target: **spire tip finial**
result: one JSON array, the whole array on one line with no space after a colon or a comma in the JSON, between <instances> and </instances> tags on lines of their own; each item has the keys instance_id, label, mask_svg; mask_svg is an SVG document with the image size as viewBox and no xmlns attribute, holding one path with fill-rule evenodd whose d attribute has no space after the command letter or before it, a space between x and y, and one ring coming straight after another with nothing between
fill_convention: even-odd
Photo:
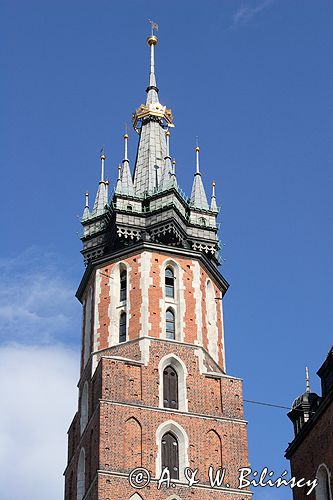
<instances>
[{"instance_id":1,"label":"spire tip finial","mask_svg":"<svg viewBox=\"0 0 333 500\"><path fill-rule=\"evenodd\" d=\"M310 386L309 375L308 367L306 367L306 392L309 393L311 392Z\"/></svg>"}]
</instances>

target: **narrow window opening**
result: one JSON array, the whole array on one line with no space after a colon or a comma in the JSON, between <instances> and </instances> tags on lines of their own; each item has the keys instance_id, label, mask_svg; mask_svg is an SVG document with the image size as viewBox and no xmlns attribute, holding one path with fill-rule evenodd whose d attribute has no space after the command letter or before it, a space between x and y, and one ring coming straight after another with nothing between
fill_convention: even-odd
<instances>
[{"instance_id":1,"label":"narrow window opening","mask_svg":"<svg viewBox=\"0 0 333 500\"><path fill-rule=\"evenodd\" d=\"M166 312L166 338L169 339L175 339L175 316L174 312L170 309L169 308Z\"/></svg>"},{"instance_id":2,"label":"narrow window opening","mask_svg":"<svg viewBox=\"0 0 333 500\"><path fill-rule=\"evenodd\" d=\"M120 316L119 323L119 343L125 342L126 340L126 313L124 312L122 312Z\"/></svg>"},{"instance_id":3,"label":"narrow window opening","mask_svg":"<svg viewBox=\"0 0 333 500\"><path fill-rule=\"evenodd\" d=\"M179 405L178 400L178 377L177 373L172 366L167 366L163 372L163 407L168 408L178 409Z\"/></svg>"},{"instance_id":4,"label":"narrow window opening","mask_svg":"<svg viewBox=\"0 0 333 500\"><path fill-rule=\"evenodd\" d=\"M169 471L171 479L179 479L179 451L178 440L171 432L167 432L162 438L161 445L162 443L162 470L166 467Z\"/></svg>"},{"instance_id":5,"label":"narrow window opening","mask_svg":"<svg viewBox=\"0 0 333 500\"><path fill-rule=\"evenodd\" d=\"M122 270L120 274L120 301L125 301L127 297L127 272L126 270Z\"/></svg>"},{"instance_id":6,"label":"narrow window opening","mask_svg":"<svg viewBox=\"0 0 333 500\"><path fill-rule=\"evenodd\" d=\"M165 271L165 293L167 297L174 298L174 279L175 279L173 270L169 267L167 267Z\"/></svg>"}]
</instances>

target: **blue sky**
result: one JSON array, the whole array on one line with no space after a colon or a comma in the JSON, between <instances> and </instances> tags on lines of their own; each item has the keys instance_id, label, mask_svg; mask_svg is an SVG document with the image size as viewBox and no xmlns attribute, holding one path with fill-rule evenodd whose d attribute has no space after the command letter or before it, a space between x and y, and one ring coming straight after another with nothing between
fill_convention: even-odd
<instances>
[{"instance_id":1,"label":"blue sky","mask_svg":"<svg viewBox=\"0 0 333 500\"><path fill-rule=\"evenodd\" d=\"M0 440L4 445L0 463L18 463L20 479L2 500L11 500L23 494L30 499L62 498L62 473L66 459L66 430L75 409L81 315L74 293L83 271L78 215L82 213L85 190L95 195L99 173L99 150L104 143L107 156L107 174L113 184L122 154L122 132L134 109L144 101L148 75L147 18L159 22L159 42L156 52L157 79L162 103L172 107L176 126L171 137L171 152L176 158L179 184L189 193L194 171L195 136L199 136L203 177L208 193L213 177L217 183L217 197L223 208L220 216L223 265L221 271L231 285L224 302L228 372L244 378L244 398L288 406L304 389L304 368L308 364L314 390L320 391L316 373L332 342L333 237L332 232L332 67L331 60L333 5L327 0L225 0L201 2L103 1L1 1L1 58L3 74L0 84L1 105L2 245L0 264L0 355L3 378L7 377L5 402L8 413L1 427ZM251 466L260 471L265 465L279 474L289 465L282 457L293 432L285 410L246 404ZM254 491L258 500L292 498L289 489ZM19 385L30 398L23 398L24 417L12 395ZM137 137L133 130L130 134L130 153L133 167ZM29 461L23 460L15 445L20 438ZM40 486L34 484L41 459L44 464ZM11 481L10 470L2 467L2 484ZM54 390L55 400L46 395L50 386ZM42 381L37 366L46 373ZM40 405L41 392L45 401L51 404Z\"/></svg>"}]
</instances>

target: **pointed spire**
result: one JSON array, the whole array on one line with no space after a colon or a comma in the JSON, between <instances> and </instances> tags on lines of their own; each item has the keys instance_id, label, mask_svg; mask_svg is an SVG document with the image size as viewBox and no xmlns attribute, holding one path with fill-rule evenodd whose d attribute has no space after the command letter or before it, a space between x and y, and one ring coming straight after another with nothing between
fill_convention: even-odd
<instances>
[{"instance_id":1,"label":"pointed spire","mask_svg":"<svg viewBox=\"0 0 333 500\"><path fill-rule=\"evenodd\" d=\"M101 177L100 182L104 182L105 168L105 160L106 158L104 150L104 145L101 150L100 158L101 160Z\"/></svg>"},{"instance_id":2,"label":"pointed spire","mask_svg":"<svg viewBox=\"0 0 333 500\"><path fill-rule=\"evenodd\" d=\"M216 183L214 180L212 183L212 194L211 199L210 210L215 213L218 213L218 209L216 201L216 192L215 194Z\"/></svg>"},{"instance_id":3,"label":"pointed spire","mask_svg":"<svg viewBox=\"0 0 333 500\"><path fill-rule=\"evenodd\" d=\"M101 150L100 158L101 162L101 177L99 182L99 186L97 192L94 205L92 212L92 216L96 216L100 215L105 212L105 207L108 203L108 194L107 183L109 182L104 180L105 172L105 163L106 155L105 157L104 146Z\"/></svg>"},{"instance_id":4,"label":"pointed spire","mask_svg":"<svg viewBox=\"0 0 333 500\"><path fill-rule=\"evenodd\" d=\"M128 139L129 137L127 131L127 126L126 131L123 137L124 139L124 158L121 167L119 164L118 171L118 179L116 185L116 189L115 189L118 194L123 194L129 196L135 196L132 177L130 169L129 161L128 156Z\"/></svg>"},{"instance_id":5,"label":"pointed spire","mask_svg":"<svg viewBox=\"0 0 333 500\"><path fill-rule=\"evenodd\" d=\"M115 192L119 194L121 194L122 190L121 181L121 172L122 168L120 164L118 166L118 170L117 181L115 187Z\"/></svg>"},{"instance_id":6,"label":"pointed spire","mask_svg":"<svg viewBox=\"0 0 333 500\"><path fill-rule=\"evenodd\" d=\"M151 24L151 35L147 39L147 43L150 47L150 65L149 84L146 90L147 96L146 104L158 102L158 90L156 82L155 69L155 60L154 47L158 44L158 40L154 33L154 30L158 31L158 25L149 19L149 23Z\"/></svg>"},{"instance_id":7,"label":"pointed spire","mask_svg":"<svg viewBox=\"0 0 333 500\"><path fill-rule=\"evenodd\" d=\"M85 206L82 217L82 221L86 220L90 217L89 206L89 194L87 191L85 194Z\"/></svg>"},{"instance_id":8,"label":"pointed spire","mask_svg":"<svg viewBox=\"0 0 333 500\"><path fill-rule=\"evenodd\" d=\"M308 367L306 367L306 392L309 393L311 392L310 386L309 377Z\"/></svg>"},{"instance_id":9,"label":"pointed spire","mask_svg":"<svg viewBox=\"0 0 333 500\"><path fill-rule=\"evenodd\" d=\"M196 153L196 174L195 172L190 200L192 205L196 208L207 210L209 210L209 208L205 191L201 176L200 169L200 162L199 155L200 149L198 144L195 149Z\"/></svg>"}]
</instances>

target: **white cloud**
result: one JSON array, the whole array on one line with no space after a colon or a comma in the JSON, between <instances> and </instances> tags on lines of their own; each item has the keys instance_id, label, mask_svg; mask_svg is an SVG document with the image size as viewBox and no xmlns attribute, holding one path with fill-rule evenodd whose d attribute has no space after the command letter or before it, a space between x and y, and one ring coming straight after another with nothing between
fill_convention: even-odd
<instances>
[{"instance_id":1,"label":"white cloud","mask_svg":"<svg viewBox=\"0 0 333 500\"><path fill-rule=\"evenodd\" d=\"M264 0L253 7L243 5L233 14L232 19L232 23L231 28L235 28L241 25L248 23L251 19L262 11L269 6L275 1L273 0Z\"/></svg>"},{"instance_id":2,"label":"white cloud","mask_svg":"<svg viewBox=\"0 0 333 500\"><path fill-rule=\"evenodd\" d=\"M67 430L77 407L77 392L76 385L79 374L79 353L68 349L63 346L26 346L17 344L0 347L1 410L0 415L0 452L1 500L15 500L22 498L37 500L58 500L63 498L63 472L66 465L67 443Z\"/></svg>"},{"instance_id":3,"label":"white cloud","mask_svg":"<svg viewBox=\"0 0 333 500\"><path fill-rule=\"evenodd\" d=\"M77 383L79 376L79 353L81 333L81 308L74 296L75 284L65 272L61 256L45 252L36 247L27 250L13 257L0 259L0 370L1 392L0 433L0 476L1 500L15 500L22 498L37 500L58 500L63 498L63 472L66 466L67 452L67 431L77 407Z\"/></svg>"},{"instance_id":4,"label":"white cloud","mask_svg":"<svg viewBox=\"0 0 333 500\"><path fill-rule=\"evenodd\" d=\"M41 344L50 343L75 336L78 342L80 334L80 307L74 296L75 289L73 284L63 275L62 266L58 264L59 256L43 252L36 248L32 248L12 258L0 260L0 342L20 341L24 343Z\"/></svg>"}]
</instances>

